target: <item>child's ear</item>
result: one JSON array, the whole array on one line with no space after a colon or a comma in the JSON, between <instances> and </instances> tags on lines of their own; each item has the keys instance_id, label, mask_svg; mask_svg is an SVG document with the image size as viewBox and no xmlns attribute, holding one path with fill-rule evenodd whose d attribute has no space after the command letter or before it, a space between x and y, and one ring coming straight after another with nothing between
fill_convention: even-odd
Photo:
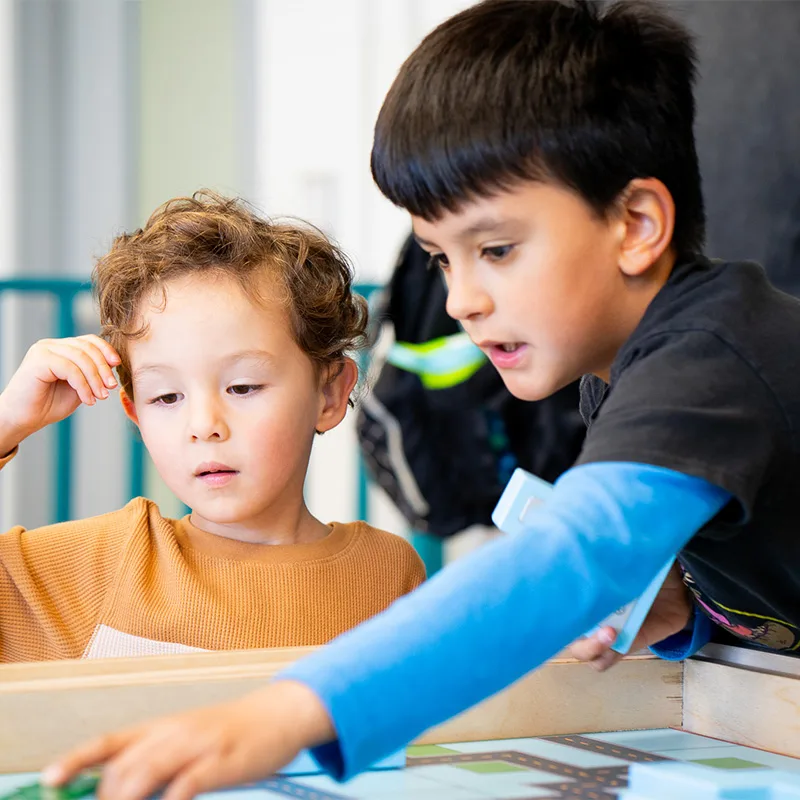
<instances>
[{"instance_id":1,"label":"child's ear","mask_svg":"<svg viewBox=\"0 0 800 800\"><path fill-rule=\"evenodd\" d=\"M315 428L317 433L323 433L336 427L342 420L346 413L350 397L358 377L358 371L355 362L349 358L344 358L339 362L328 367L321 377L321 393L320 408Z\"/></svg>"},{"instance_id":2,"label":"child's ear","mask_svg":"<svg viewBox=\"0 0 800 800\"><path fill-rule=\"evenodd\" d=\"M125 414L135 425L139 426L138 418L133 401L128 395L122 387L120 387L119 392L120 400Z\"/></svg>"},{"instance_id":3,"label":"child's ear","mask_svg":"<svg viewBox=\"0 0 800 800\"><path fill-rule=\"evenodd\" d=\"M675 216L675 205L670 192L660 180L653 178L631 180L620 196L622 231L622 239L620 249L620 267L625 274L632 277L643 275L648 269L660 259L670 246L674 230Z\"/></svg>"}]
</instances>

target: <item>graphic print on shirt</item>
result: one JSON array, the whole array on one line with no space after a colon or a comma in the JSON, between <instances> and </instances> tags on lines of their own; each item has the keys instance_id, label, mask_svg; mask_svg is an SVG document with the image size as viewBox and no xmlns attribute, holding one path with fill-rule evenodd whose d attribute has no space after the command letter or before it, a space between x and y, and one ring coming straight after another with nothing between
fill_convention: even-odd
<instances>
[{"instance_id":1,"label":"graphic print on shirt","mask_svg":"<svg viewBox=\"0 0 800 800\"><path fill-rule=\"evenodd\" d=\"M800 649L800 630L789 622L749 612L729 608L716 602L701 592L690 573L682 567L684 583L691 592L695 601L714 623L741 639L762 647L780 651L790 651Z\"/></svg>"}]
</instances>

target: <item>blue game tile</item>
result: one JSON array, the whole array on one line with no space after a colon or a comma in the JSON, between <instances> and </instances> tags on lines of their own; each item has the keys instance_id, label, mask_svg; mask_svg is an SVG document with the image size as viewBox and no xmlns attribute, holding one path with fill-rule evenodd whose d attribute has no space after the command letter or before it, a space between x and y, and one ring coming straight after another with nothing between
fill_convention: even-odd
<instances>
[{"instance_id":1,"label":"blue game tile","mask_svg":"<svg viewBox=\"0 0 800 800\"><path fill-rule=\"evenodd\" d=\"M436 790L440 784L421 774L419 770L366 772L356 776L345 783L337 783L328 777L320 775L298 778L297 783L320 792L334 793L358 800L382 800L386 796L406 794L410 797Z\"/></svg>"},{"instance_id":2,"label":"blue game tile","mask_svg":"<svg viewBox=\"0 0 800 800\"><path fill-rule=\"evenodd\" d=\"M302 750L295 759L279 771L280 776L298 776L323 774L323 771L307 750ZM398 769L404 768L406 763L405 748L377 762L369 768L369 772Z\"/></svg>"},{"instance_id":3,"label":"blue game tile","mask_svg":"<svg viewBox=\"0 0 800 800\"><path fill-rule=\"evenodd\" d=\"M452 788L447 790L447 793L443 795L440 788L435 788L429 791L416 791L412 794L407 793L380 795L380 800L486 800L485 795L479 795L466 790Z\"/></svg>"},{"instance_id":4,"label":"blue game tile","mask_svg":"<svg viewBox=\"0 0 800 800\"><path fill-rule=\"evenodd\" d=\"M800 775L794 773L781 771L779 772L773 772L771 776L772 780L772 796L771 800L800 800Z\"/></svg>"},{"instance_id":5,"label":"blue game tile","mask_svg":"<svg viewBox=\"0 0 800 800\"><path fill-rule=\"evenodd\" d=\"M771 780L773 773L767 770L720 770L705 766L678 762L663 762L656 764L632 764L629 771L629 793L641 795L652 800L673 800L680 797L695 800L772 800Z\"/></svg>"},{"instance_id":6,"label":"blue game tile","mask_svg":"<svg viewBox=\"0 0 800 800\"><path fill-rule=\"evenodd\" d=\"M484 798L491 798L495 800L511 800L522 797L552 796L553 792L547 788L547 784L564 782L565 778L555 775L526 770L510 773L476 773L449 765L437 765L439 766L419 768L420 773L439 784L442 799L447 797L448 790L454 787L472 792ZM415 768L407 771L416 772Z\"/></svg>"},{"instance_id":7,"label":"blue game tile","mask_svg":"<svg viewBox=\"0 0 800 800\"><path fill-rule=\"evenodd\" d=\"M711 739L687 732L673 729L654 729L652 730L625 731L585 734L589 738L617 745L670 756L670 751L719 747L722 743L717 740Z\"/></svg>"}]
</instances>

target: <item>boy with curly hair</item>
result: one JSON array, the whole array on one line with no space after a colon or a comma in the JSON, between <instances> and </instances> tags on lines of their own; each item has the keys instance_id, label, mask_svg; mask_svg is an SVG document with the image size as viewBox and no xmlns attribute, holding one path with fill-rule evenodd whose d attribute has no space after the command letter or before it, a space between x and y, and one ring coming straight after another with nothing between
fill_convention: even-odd
<instances>
[{"instance_id":1,"label":"boy with curly hair","mask_svg":"<svg viewBox=\"0 0 800 800\"><path fill-rule=\"evenodd\" d=\"M407 541L361 522L324 524L307 510L302 493L314 437L337 426L345 415L358 371L348 354L363 341L366 320L365 302L352 292L351 266L335 246L311 228L267 222L240 201L206 193L167 202L136 233L118 236L93 273L104 334L34 343L0 397L0 467L7 465L26 436L73 413L79 405L105 400L117 385L125 413L137 425L159 475L192 512L180 520L163 518L154 502L139 497L114 513L28 531L17 527L0 536L0 661L20 661L322 644L383 609L424 580L422 563Z\"/></svg>"}]
</instances>

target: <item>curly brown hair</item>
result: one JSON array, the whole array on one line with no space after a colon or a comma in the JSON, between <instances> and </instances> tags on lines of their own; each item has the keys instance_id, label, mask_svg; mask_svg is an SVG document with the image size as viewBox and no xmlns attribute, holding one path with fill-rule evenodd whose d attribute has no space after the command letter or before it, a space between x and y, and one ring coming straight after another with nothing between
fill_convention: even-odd
<instances>
[{"instance_id":1,"label":"curly brown hair","mask_svg":"<svg viewBox=\"0 0 800 800\"><path fill-rule=\"evenodd\" d=\"M341 366L347 353L366 346L367 306L365 300L353 292L353 270L346 256L319 231L304 223L273 222L263 218L246 202L203 189L190 197L179 197L166 202L151 215L142 229L116 237L109 252L97 260L92 279L99 304L102 333L123 359L117 371L121 386L132 399L133 393L126 343L145 334L146 327L138 323L142 300L158 290L166 301L165 286L170 280L188 275L225 275L237 281L256 302L263 296L263 277L273 277L279 300L285 305L294 339L319 371Z\"/></svg>"}]
</instances>

